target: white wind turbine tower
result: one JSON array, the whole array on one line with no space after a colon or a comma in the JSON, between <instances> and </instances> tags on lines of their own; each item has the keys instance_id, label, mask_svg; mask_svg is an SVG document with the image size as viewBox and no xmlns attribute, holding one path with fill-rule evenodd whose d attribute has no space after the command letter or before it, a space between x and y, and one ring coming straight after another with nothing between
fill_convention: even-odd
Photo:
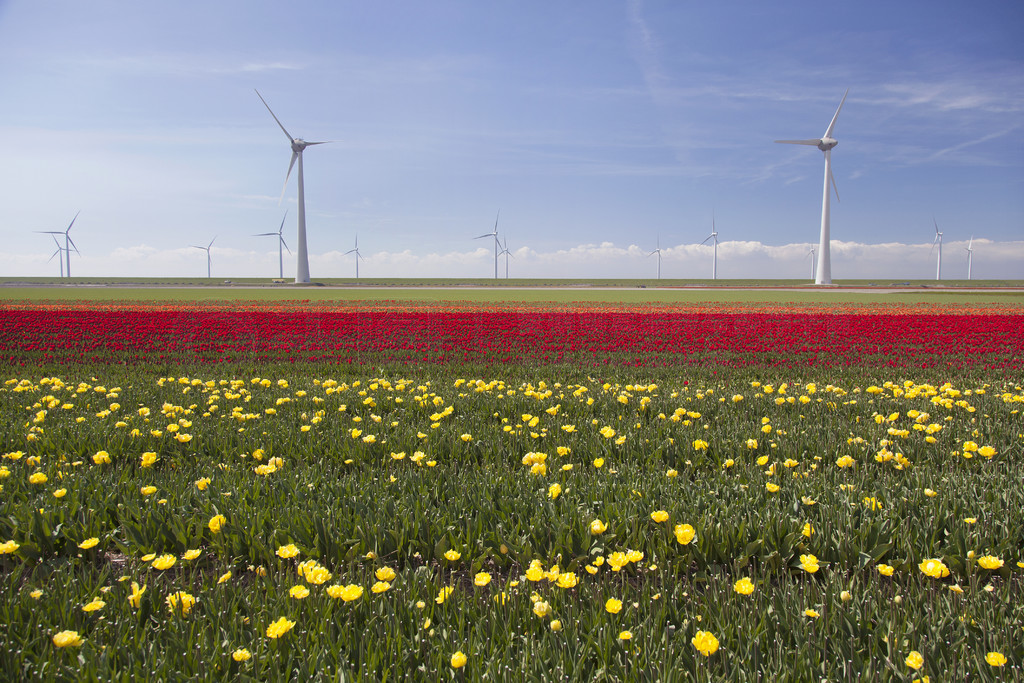
<instances>
[{"instance_id":1,"label":"white wind turbine tower","mask_svg":"<svg viewBox=\"0 0 1024 683\"><path fill-rule=\"evenodd\" d=\"M356 279L359 279L359 259L366 260L361 256L358 245L358 234L356 234L355 239L355 248L344 253L346 255L354 253L356 258Z\"/></svg>"},{"instance_id":2,"label":"white wind turbine tower","mask_svg":"<svg viewBox=\"0 0 1024 683\"><path fill-rule=\"evenodd\" d=\"M815 275L815 250L813 246L811 246L808 253L810 257L811 263L811 278L814 279Z\"/></svg>"},{"instance_id":3,"label":"white wind turbine tower","mask_svg":"<svg viewBox=\"0 0 1024 683\"><path fill-rule=\"evenodd\" d=\"M847 89L824 135L818 139L796 140L775 140L776 143L816 146L823 151L825 162L821 228L818 251L818 263L815 284L831 284L830 247L830 181L839 201L838 191L831 168L830 152L839 142L831 136L838 116L848 94L849 90Z\"/></svg>"},{"instance_id":4,"label":"white wind turbine tower","mask_svg":"<svg viewBox=\"0 0 1024 683\"><path fill-rule=\"evenodd\" d=\"M257 90L256 92L274 119L290 141L292 154L282 194L282 200L287 186L291 171L297 160L298 164L298 220L297 243L297 267L295 283L309 283L310 281L306 233L304 191L302 153L307 146L325 144L331 141L313 142L308 142L292 136L284 127Z\"/></svg>"},{"instance_id":5,"label":"white wind turbine tower","mask_svg":"<svg viewBox=\"0 0 1024 683\"><path fill-rule=\"evenodd\" d=\"M80 212L80 210L73 219L65 231L35 231L41 234L64 235L65 239L65 245L63 249L66 255L67 261L67 265L66 270L68 279L71 277L70 260L70 249L74 248L75 252L81 255L73 241L70 237L69 233Z\"/></svg>"},{"instance_id":6,"label":"white wind turbine tower","mask_svg":"<svg viewBox=\"0 0 1024 683\"><path fill-rule=\"evenodd\" d=\"M498 277L498 262L500 243L497 230L498 218L501 214L499 209L496 219L494 227L492 232L483 234L473 239L481 239L489 237L493 238L494 242L494 276L496 280Z\"/></svg>"},{"instance_id":7,"label":"white wind turbine tower","mask_svg":"<svg viewBox=\"0 0 1024 683\"><path fill-rule=\"evenodd\" d=\"M713 229L711 234L700 243L702 245L706 243L709 239L713 241L713 262L712 279L717 280L717 247L719 243L717 229L716 231L714 216L713 217Z\"/></svg>"},{"instance_id":8,"label":"white wind turbine tower","mask_svg":"<svg viewBox=\"0 0 1024 683\"><path fill-rule=\"evenodd\" d=\"M973 247L972 249L973 241L973 234L970 239L969 246L965 250L968 254L968 272L967 279L970 280L972 279L972 265Z\"/></svg>"},{"instance_id":9,"label":"white wind turbine tower","mask_svg":"<svg viewBox=\"0 0 1024 683\"><path fill-rule=\"evenodd\" d=\"M933 216L933 222L935 226L935 238L932 247L932 251L934 251L937 244L938 246L936 280L940 280L941 278L942 243L942 239L943 233L938 230L937 223Z\"/></svg>"},{"instance_id":10,"label":"white wind turbine tower","mask_svg":"<svg viewBox=\"0 0 1024 683\"><path fill-rule=\"evenodd\" d=\"M286 211L278 231L265 233L256 234L253 236L274 236L278 237L279 255L279 279L283 279L283 253L282 248L289 251L289 255L291 253L283 237L283 228L287 213Z\"/></svg>"},{"instance_id":11,"label":"white wind turbine tower","mask_svg":"<svg viewBox=\"0 0 1024 683\"><path fill-rule=\"evenodd\" d=\"M505 255L506 265L506 279L510 278L509 277L509 259L514 257L508 249L507 244L507 237L505 237L501 252L500 253L501 255Z\"/></svg>"},{"instance_id":12,"label":"white wind turbine tower","mask_svg":"<svg viewBox=\"0 0 1024 683\"><path fill-rule=\"evenodd\" d=\"M60 245L55 236L51 235L53 239L56 246L56 250L51 256L49 260L48 258L48 263L52 261L54 257L58 257L58 259L60 266L60 275L62 279L64 276L64 263L62 255L63 248Z\"/></svg>"},{"instance_id":13,"label":"white wind turbine tower","mask_svg":"<svg viewBox=\"0 0 1024 683\"><path fill-rule=\"evenodd\" d=\"M208 272L207 278L211 278L211 269L212 263L211 252L210 252L212 245L216 238L216 235L206 247L194 245L189 245L190 247L195 248L206 251L207 254Z\"/></svg>"},{"instance_id":14,"label":"white wind turbine tower","mask_svg":"<svg viewBox=\"0 0 1024 683\"><path fill-rule=\"evenodd\" d=\"M658 261L658 279L661 280L661 258L662 260L660 245L660 235L658 235L656 243L658 247L647 256L649 257L657 253Z\"/></svg>"}]
</instances>

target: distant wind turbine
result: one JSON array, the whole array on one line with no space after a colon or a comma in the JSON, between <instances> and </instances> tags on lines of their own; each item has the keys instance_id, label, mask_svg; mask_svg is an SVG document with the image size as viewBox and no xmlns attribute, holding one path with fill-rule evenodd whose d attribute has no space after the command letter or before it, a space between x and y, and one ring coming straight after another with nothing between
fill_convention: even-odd
<instances>
[{"instance_id":1,"label":"distant wind turbine","mask_svg":"<svg viewBox=\"0 0 1024 683\"><path fill-rule=\"evenodd\" d=\"M365 260L361 255L359 251L358 242L358 234L356 234L355 239L355 248L344 253L346 255L354 253L356 258L356 279L359 279L359 263L360 259Z\"/></svg>"},{"instance_id":2,"label":"distant wind turbine","mask_svg":"<svg viewBox=\"0 0 1024 683\"><path fill-rule=\"evenodd\" d=\"M943 233L938 230L937 221L933 218L933 222L935 226L935 239L934 239L931 251L935 251L935 246L938 245L936 280L941 280L942 243L942 239Z\"/></svg>"},{"instance_id":3,"label":"distant wind turbine","mask_svg":"<svg viewBox=\"0 0 1024 683\"><path fill-rule=\"evenodd\" d=\"M216 235L206 247L194 245L189 245L193 248L206 251L207 255L208 269L208 273L207 277L210 278L211 276L211 265L212 267L211 249L212 245L216 238Z\"/></svg>"},{"instance_id":4,"label":"distant wind turbine","mask_svg":"<svg viewBox=\"0 0 1024 683\"><path fill-rule=\"evenodd\" d=\"M313 142L308 142L292 136L284 127L257 90L256 92L274 119L290 141L292 154L282 193L282 200L287 186L291 171L297 160L298 164L298 220L297 243L297 267L295 283L310 283L308 252L307 250L304 193L302 153L307 146L325 144L331 141Z\"/></svg>"},{"instance_id":5,"label":"distant wind turbine","mask_svg":"<svg viewBox=\"0 0 1024 683\"><path fill-rule=\"evenodd\" d=\"M275 232L261 233L253 236L274 236L278 237L279 255L279 279L283 279L283 253L282 248L289 251L289 255L291 253L283 237L283 228L287 213L287 209L280 225L279 231Z\"/></svg>"},{"instance_id":6,"label":"distant wind turbine","mask_svg":"<svg viewBox=\"0 0 1024 683\"><path fill-rule=\"evenodd\" d=\"M51 235L56 246L56 250L51 256L48 262L52 261L54 257L58 257L58 259L60 266L60 275L62 279L64 276L64 263L62 255L63 248L62 248L54 235Z\"/></svg>"},{"instance_id":7,"label":"distant wind turbine","mask_svg":"<svg viewBox=\"0 0 1024 683\"><path fill-rule=\"evenodd\" d=\"M658 261L658 279L661 280L661 258L660 239L660 235L658 235L656 243L658 247L647 256L649 257L657 253Z\"/></svg>"},{"instance_id":8,"label":"distant wind turbine","mask_svg":"<svg viewBox=\"0 0 1024 683\"><path fill-rule=\"evenodd\" d=\"M837 140L831 137L835 124L849 91L847 89L824 135L818 139L796 140L775 140L776 143L816 146L823 151L825 162L822 208L821 229L819 241L817 275L814 284L831 284L830 247L830 181L839 201L838 191L831 168L830 154L832 149L838 144Z\"/></svg>"},{"instance_id":9,"label":"distant wind turbine","mask_svg":"<svg viewBox=\"0 0 1024 683\"><path fill-rule=\"evenodd\" d=\"M815 275L815 250L813 246L811 246L808 253L810 257L811 263L811 278L814 279Z\"/></svg>"},{"instance_id":10,"label":"distant wind turbine","mask_svg":"<svg viewBox=\"0 0 1024 683\"><path fill-rule=\"evenodd\" d=\"M970 280L972 279L972 265L973 247L972 249L973 241L973 234L970 239L969 246L965 250L968 254L968 272L967 279Z\"/></svg>"},{"instance_id":11,"label":"distant wind turbine","mask_svg":"<svg viewBox=\"0 0 1024 683\"><path fill-rule=\"evenodd\" d=\"M509 250L509 239L504 237L505 244L502 245L502 252L505 256L505 280L509 279L509 258L515 258Z\"/></svg>"},{"instance_id":12,"label":"distant wind turbine","mask_svg":"<svg viewBox=\"0 0 1024 683\"><path fill-rule=\"evenodd\" d=\"M70 249L74 248L75 252L81 255L73 241L70 237L69 233L80 212L80 210L73 219L65 231L35 231L41 234L64 235L65 241L64 251L67 259L67 265L66 270L68 279L71 277L70 260Z\"/></svg>"},{"instance_id":13,"label":"distant wind turbine","mask_svg":"<svg viewBox=\"0 0 1024 683\"><path fill-rule=\"evenodd\" d=\"M711 234L701 242L701 245L705 244L709 239L713 241L713 262L712 279L717 280L717 247L719 243L717 231L715 225L715 220L713 215L713 229Z\"/></svg>"},{"instance_id":14,"label":"distant wind turbine","mask_svg":"<svg viewBox=\"0 0 1024 683\"><path fill-rule=\"evenodd\" d=\"M500 245L497 228L498 218L500 215L500 209L496 217L495 225L492 232L483 234L473 239L481 239L489 237L492 237L494 241L494 276L496 280L498 277L498 261Z\"/></svg>"}]
</instances>

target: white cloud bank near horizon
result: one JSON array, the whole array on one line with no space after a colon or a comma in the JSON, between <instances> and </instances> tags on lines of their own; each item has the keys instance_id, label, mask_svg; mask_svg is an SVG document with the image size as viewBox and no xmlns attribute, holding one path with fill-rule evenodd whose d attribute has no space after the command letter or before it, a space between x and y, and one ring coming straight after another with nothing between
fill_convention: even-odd
<instances>
[{"instance_id":1,"label":"white cloud bank near horizon","mask_svg":"<svg viewBox=\"0 0 1024 683\"><path fill-rule=\"evenodd\" d=\"M526 246L513 251L508 264L508 277L552 279L565 278L657 278L658 260L649 247L602 242L549 251L538 251ZM931 244L871 244L834 240L831 245L833 279L873 279L884 283L913 279L935 279L937 253ZM160 249L142 244L112 249L108 254L72 254L72 274L76 277L170 277L195 278L206 277L206 252L191 248ZM486 278L494 276L494 252L480 246L474 250L420 253L411 251L364 251L359 267L360 278ZM811 279L810 243L770 245L755 241L721 241L718 247L718 278L723 279ZM974 239L972 279L1024 279L1024 241L997 241ZM212 249L212 277L217 280L247 277L278 277L277 250L246 250L214 245ZM661 275L663 279L710 279L712 266L711 245L681 244L661 247ZM61 267L51 253L22 254L0 251L0 277L57 277ZM311 278L355 278L355 256L337 250L310 254ZM967 241L951 241L943 244L942 279L967 279ZM284 278L294 278L295 256L285 253ZM506 277L506 256L499 257L498 278Z\"/></svg>"}]
</instances>

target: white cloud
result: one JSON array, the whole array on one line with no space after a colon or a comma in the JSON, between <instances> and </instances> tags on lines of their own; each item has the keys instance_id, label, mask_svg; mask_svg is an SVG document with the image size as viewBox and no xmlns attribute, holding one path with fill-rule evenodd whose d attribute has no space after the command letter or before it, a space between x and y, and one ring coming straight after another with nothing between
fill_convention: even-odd
<instances>
[{"instance_id":1,"label":"white cloud","mask_svg":"<svg viewBox=\"0 0 1024 683\"><path fill-rule=\"evenodd\" d=\"M1018 126L1014 126L1007 129L994 132L975 139L965 141L957 144L937 151L928 157L927 161L931 161L969 147L1002 137L1014 131Z\"/></svg>"},{"instance_id":2,"label":"white cloud","mask_svg":"<svg viewBox=\"0 0 1024 683\"><path fill-rule=\"evenodd\" d=\"M306 64L294 62L278 61L240 61L223 58L220 54L205 54L170 52L158 53L110 56L80 56L70 61L56 60L60 64L74 68L87 67L91 70L152 76L159 75L169 75L179 77L187 77L203 75L233 75L245 73L260 73L274 71L296 71L306 68Z\"/></svg>"},{"instance_id":3,"label":"white cloud","mask_svg":"<svg viewBox=\"0 0 1024 683\"><path fill-rule=\"evenodd\" d=\"M652 248L603 242L587 243L553 251L538 251L526 246L514 251L508 263L511 278L655 278L657 273L657 257L650 255ZM835 240L831 243L832 269L834 279L866 279L884 282L934 278L937 253L930 243L913 244L897 243L872 244ZM481 247L472 250L418 253L411 250L364 252L359 268L361 278L484 278L494 275L494 251ZM191 248L161 249L145 244L114 248L106 254L72 255L72 272L77 276L174 277L204 277L206 254ZM718 274L720 278L810 278L810 243L771 245L756 241L722 241L718 248ZM976 279L1024 279L1024 241L997 242L979 238L973 242L973 274ZM247 250L215 246L211 249L213 279L278 276L278 254L277 249ZM662 246L662 278L708 278L711 273L713 247L709 244L688 243ZM59 267L50 250L43 249L34 254L0 253L0 273L7 277L59 275ZM309 254L312 278L354 278L355 256L340 250ZM943 245L943 278L966 279L968 241L949 241ZM295 257L285 255L285 277L293 277ZM505 277L506 259L499 257L499 277Z\"/></svg>"}]
</instances>

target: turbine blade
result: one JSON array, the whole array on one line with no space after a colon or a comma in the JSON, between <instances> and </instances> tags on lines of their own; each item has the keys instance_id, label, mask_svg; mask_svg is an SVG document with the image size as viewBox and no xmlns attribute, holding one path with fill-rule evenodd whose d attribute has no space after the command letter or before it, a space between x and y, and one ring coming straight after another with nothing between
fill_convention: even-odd
<instances>
[{"instance_id":1,"label":"turbine blade","mask_svg":"<svg viewBox=\"0 0 1024 683\"><path fill-rule=\"evenodd\" d=\"M500 214L500 209L499 209L496 215L496 219L494 227L494 234L497 234L498 218L499 220Z\"/></svg>"},{"instance_id":2,"label":"turbine blade","mask_svg":"<svg viewBox=\"0 0 1024 683\"><path fill-rule=\"evenodd\" d=\"M280 237L280 239L281 243L289 254L291 254L290 250L287 244L283 238L284 237Z\"/></svg>"},{"instance_id":3,"label":"turbine blade","mask_svg":"<svg viewBox=\"0 0 1024 683\"><path fill-rule=\"evenodd\" d=\"M842 99L840 104L835 113L823 137L826 138L830 138L835 124L838 116L842 108L849 91L849 88L848 88Z\"/></svg>"},{"instance_id":4,"label":"turbine blade","mask_svg":"<svg viewBox=\"0 0 1024 683\"><path fill-rule=\"evenodd\" d=\"M76 252L80 255L81 255L77 247L77 246L70 237L69 235L66 235L66 238L71 247L73 247Z\"/></svg>"},{"instance_id":5,"label":"turbine blade","mask_svg":"<svg viewBox=\"0 0 1024 683\"><path fill-rule=\"evenodd\" d=\"M69 232L70 230L80 213L80 212L81 211L77 212L75 217L72 220L65 232Z\"/></svg>"},{"instance_id":6,"label":"turbine blade","mask_svg":"<svg viewBox=\"0 0 1024 683\"><path fill-rule=\"evenodd\" d=\"M332 140L330 141L322 141L314 142L304 141L305 146L317 145L326 144L330 144L335 142L337 142Z\"/></svg>"},{"instance_id":7,"label":"turbine blade","mask_svg":"<svg viewBox=\"0 0 1024 683\"><path fill-rule=\"evenodd\" d=\"M298 152L293 151L288 169L279 201L279 206L283 199L284 195L286 191L288 182L290 178L290 174L294 166L296 160L298 156Z\"/></svg>"},{"instance_id":8,"label":"turbine blade","mask_svg":"<svg viewBox=\"0 0 1024 683\"><path fill-rule=\"evenodd\" d=\"M278 236L279 234L280 233L276 233L270 232L272 233L265 233L255 234L252 236Z\"/></svg>"},{"instance_id":9,"label":"turbine blade","mask_svg":"<svg viewBox=\"0 0 1024 683\"><path fill-rule=\"evenodd\" d=\"M207 249L209 249L217 238L217 236L215 236L211 241L208 246Z\"/></svg>"},{"instance_id":10,"label":"turbine blade","mask_svg":"<svg viewBox=\"0 0 1024 683\"><path fill-rule=\"evenodd\" d=\"M829 167L829 174L832 186L835 192L837 201L840 201L838 190L834 176L832 172L831 164Z\"/></svg>"},{"instance_id":11,"label":"turbine blade","mask_svg":"<svg viewBox=\"0 0 1024 683\"><path fill-rule=\"evenodd\" d=\"M271 114L274 119L290 141L294 139L279 120L270 108L262 96L258 91L254 89L256 93Z\"/></svg>"},{"instance_id":12,"label":"turbine blade","mask_svg":"<svg viewBox=\"0 0 1024 683\"><path fill-rule=\"evenodd\" d=\"M283 232L283 228L285 221L286 220L288 211L287 212L287 208L286 211L282 220L278 233L279 235Z\"/></svg>"},{"instance_id":13,"label":"turbine blade","mask_svg":"<svg viewBox=\"0 0 1024 683\"><path fill-rule=\"evenodd\" d=\"M714 234L712 234L705 238L700 244L701 245L705 244L706 242L714 237Z\"/></svg>"},{"instance_id":14,"label":"turbine blade","mask_svg":"<svg viewBox=\"0 0 1024 683\"><path fill-rule=\"evenodd\" d=\"M479 239L491 237L493 236L493 233L486 233L488 234L481 235L477 237L472 238L474 239Z\"/></svg>"},{"instance_id":15,"label":"turbine blade","mask_svg":"<svg viewBox=\"0 0 1024 683\"><path fill-rule=\"evenodd\" d=\"M807 139L805 140L775 140L774 143L789 144L793 144L813 146L817 146L822 141L819 139Z\"/></svg>"}]
</instances>

